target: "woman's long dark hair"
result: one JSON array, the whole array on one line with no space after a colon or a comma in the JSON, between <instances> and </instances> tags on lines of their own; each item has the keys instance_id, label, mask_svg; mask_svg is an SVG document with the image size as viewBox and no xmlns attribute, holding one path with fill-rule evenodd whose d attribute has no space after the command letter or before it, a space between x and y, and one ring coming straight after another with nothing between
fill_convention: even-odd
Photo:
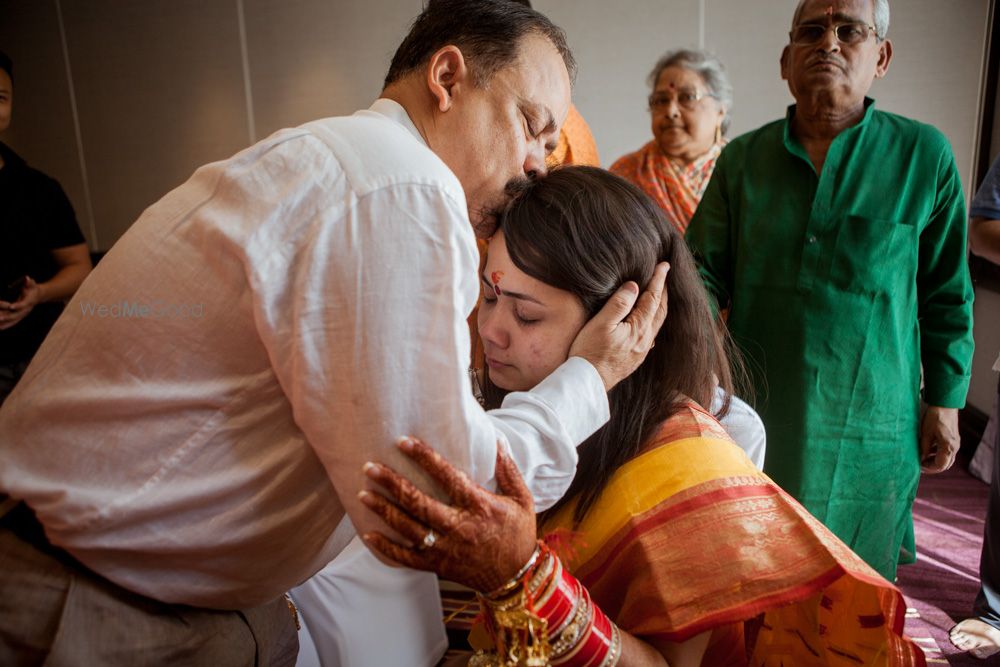
<instances>
[{"instance_id":1,"label":"woman's long dark hair","mask_svg":"<svg viewBox=\"0 0 1000 667\"><path fill-rule=\"evenodd\" d=\"M690 398L706 408L711 405L716 378L722 387L731 393L731 376L725 348L715 324L704 287L683 238L663 216L658 206L634 185L604 170L590 167L564 167L533 183L501 214L499 222L511 260L523 272L547 284L574 294L592 317L625 280L646 286L658 261L668 260L671 267L667 281L669 300L668 315L646 359L636 371L609 391L610 421L580 446L577 473L565 497L543 514L543 520L577 497L573 523L579 524L619 467L637 455L662 424ZM487 409L499 406L506 392L490 383L487 370L482 387Z\"/></svg>"}]
</instances>

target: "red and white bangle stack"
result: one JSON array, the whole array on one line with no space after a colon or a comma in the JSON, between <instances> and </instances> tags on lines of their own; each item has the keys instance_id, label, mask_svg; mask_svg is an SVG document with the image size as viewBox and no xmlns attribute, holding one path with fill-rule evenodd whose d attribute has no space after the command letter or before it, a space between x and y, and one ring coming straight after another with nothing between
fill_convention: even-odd
<instances>
[{"instance_id":1,"label":"red and white bangle stack","mask_svg":"<svg viewBox=\"0 0 1000 667\"><path fill-rule=\"evenodd\" d=\"M621 654L621 632L591 599L585 587L563 567L561 561L541 542L534 555L519 575L493 593L479 596L486 625L494 641L496 653L488 654L478 653L469 664L475 666L552 665L562 667L609 667L616 664Z\"/></svg>"}]
</instances>

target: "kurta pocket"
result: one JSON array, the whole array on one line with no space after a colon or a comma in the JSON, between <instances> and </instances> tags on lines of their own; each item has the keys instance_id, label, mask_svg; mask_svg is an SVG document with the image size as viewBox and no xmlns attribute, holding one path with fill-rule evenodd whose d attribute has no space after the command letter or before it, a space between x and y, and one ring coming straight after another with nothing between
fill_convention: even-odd
<instances>
[{"instance_id":1,"label":"kurta pocket","mask_svg":"<svg viewBox=\"0 0 1000 667\"><path fill-rule=\"evenodd\" d=\"M841 222L836 234L836 240L830 273L831 284L835 287L853 293L872 295L891 295L899 296L915 289L917 250L916 226L885 220L848 214Z\"/></svg>"}]
</instances>

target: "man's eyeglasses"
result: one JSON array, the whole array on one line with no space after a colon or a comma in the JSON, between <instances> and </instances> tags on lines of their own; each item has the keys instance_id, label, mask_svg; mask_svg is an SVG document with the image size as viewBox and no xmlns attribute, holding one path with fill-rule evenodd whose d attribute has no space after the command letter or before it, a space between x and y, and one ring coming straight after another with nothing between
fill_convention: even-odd
<instances>
[{"instance_id":1,"label":"man's eyeglasses","mask_svg":"<svg viewBox=\"0 0 1000 667\"><path fill-rule=\"evenodd\" d=\"M651 94L648 99L648 106L650 111L657 112L662 112L668 109L672 101L676 100L678 106L686 110L693 110L697 108L699 101L707 97L714 97L711 93L703 93L693 89L682 89L677 92L676 96L663 92L659 92Z\"/></svg>"},{"instance_id":2,"label":"man's eyeglasses","mask_svg":"<svg viewBox=\"0 0 1000 667\"><path fill-rule=\"evenodd\" d=\"M848 45L858 44L867 40L869 32L874 33L876 30L874 26L861 22L849 22L829 25L808 23L795 26L790 32L790 39L793 44L806 45L815 44L822 40L829 30L833 30L839 42Z\"/></svg>"}]
</instances>

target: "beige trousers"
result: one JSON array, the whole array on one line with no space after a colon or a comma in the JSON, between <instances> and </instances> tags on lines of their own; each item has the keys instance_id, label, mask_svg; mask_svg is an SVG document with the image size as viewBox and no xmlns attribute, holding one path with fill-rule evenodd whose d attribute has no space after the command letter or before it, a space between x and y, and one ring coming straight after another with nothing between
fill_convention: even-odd
<instances>
[{"instance_id":1,"label":"beige trousers","mask_svg":"<svg viewBox=\"0 0 1000 667\"><path fill-rule=\"evenodd\" d=\"M299 646L294 621L285 599L242 611L222 611L167 604L131 592L91 572L62 551L20 536L23 532L0 526L0 666L43 665L54 667L84 666L203 665L208 667L293 666Z\"/></svg>"}]
</instances>

